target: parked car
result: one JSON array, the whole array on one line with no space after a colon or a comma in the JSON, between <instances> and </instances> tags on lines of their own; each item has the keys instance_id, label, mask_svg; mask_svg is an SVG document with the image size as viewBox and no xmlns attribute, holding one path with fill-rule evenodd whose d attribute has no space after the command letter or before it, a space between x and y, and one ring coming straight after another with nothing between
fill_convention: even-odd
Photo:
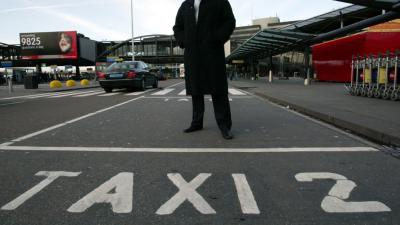
<instances>
[{"instance_id":1,"label":"parked car","mask_svg":"<svg viewBox=\"0 0 400 225\"><path fill-rule=\"evenodd\" d=\"M144 90L148 87L158 88L158 80L157 76L149 71L149 67L144 62L140 61L125 61L123 62L117 62L112 64L106 69L104 73L98 73L99 82L102 88L108 93L117 88L126 88L129 90L139 89L140 90Z\"/></svg>"}]
</instances>

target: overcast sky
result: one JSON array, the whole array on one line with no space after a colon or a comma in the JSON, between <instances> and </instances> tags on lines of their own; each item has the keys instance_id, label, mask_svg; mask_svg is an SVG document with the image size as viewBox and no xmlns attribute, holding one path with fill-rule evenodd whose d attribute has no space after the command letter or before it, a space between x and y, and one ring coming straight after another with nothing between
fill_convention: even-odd
<instances>
[{"instance_id":1,"label":"overcast sky","mask_svg":"<svg viewBox=\"0 0 400 225\"><path fill-rule=\"evenodd\" d=\"M1 0L0 16L1 20L0 42L11 44L19 43L19 33L28 32L38 32L70 30L75 30L94 40L126 40L131 36L130 21L130 0L69 0L65 1L53 0ZM282 21L300 20L305 19L343 7L347 6L347 4L331 0L230 0L237 22L237 26L250 25L251 19L274 16L278 15ZM176 13L183 0L134 0L134 14L135 36L154 34L172 34L172 27L174 23Z\"/></svg>"}]
</instances>

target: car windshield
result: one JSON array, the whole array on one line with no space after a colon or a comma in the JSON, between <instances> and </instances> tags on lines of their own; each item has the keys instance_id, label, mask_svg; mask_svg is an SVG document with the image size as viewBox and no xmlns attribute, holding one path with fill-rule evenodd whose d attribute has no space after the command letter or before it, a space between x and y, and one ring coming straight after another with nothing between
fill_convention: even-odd
<instances>
[{"instance_id":1,"label":"car windshield","mask_svg":"<svg viewBox=\"0 0 400 225\"><path fill-rule=\"evenodd\" d=\"M126 72L130 70L138 68L138 64L137 62L133 62L131 63L115 63L111 65L106 69L106 73L121 72Z\"/></svg>"}]
</instances>

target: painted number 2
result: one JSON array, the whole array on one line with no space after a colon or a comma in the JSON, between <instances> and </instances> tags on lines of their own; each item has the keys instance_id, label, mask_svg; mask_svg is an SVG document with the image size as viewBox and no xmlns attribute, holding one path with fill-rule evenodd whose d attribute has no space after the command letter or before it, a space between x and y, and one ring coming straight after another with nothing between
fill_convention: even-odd
<instances>
[{"instance_id":1,"label":"painted number 2","mask_svg":"<svg viewBox=\"0 0 400 225\"><path fill-rule=\"evenodd\" d=\"M295 176L296 180L300 182L311 182L316 179L326 179L335 180L336 184L332 187L327 196L325 196L321 203L321 207L325 212L330 213L353 213L376 212L388 212L392 210L384 204L380 202L375 201L355 202L349 202L345 201L350 197L350 194L357 185L354 182L339 174L331 173L300 173Z\"/></svg>"}]
</instances>

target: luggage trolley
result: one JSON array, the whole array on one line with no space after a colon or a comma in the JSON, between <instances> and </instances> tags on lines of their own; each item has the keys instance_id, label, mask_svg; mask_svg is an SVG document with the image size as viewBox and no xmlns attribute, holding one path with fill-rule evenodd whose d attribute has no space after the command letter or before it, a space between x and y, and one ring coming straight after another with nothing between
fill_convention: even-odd
<instances>
[{"instance_id":1,"label":"luggage trolley","mask_svg":"<svg viewBox=\"0 0 400 225\"><path fill-rule=\"evenodd\" d=\"M351 68L351 82L349 90L351 95L361 95L362 90L362 86L361 81L363 81L362 74L362 70L360 70L362 67L362 63L363 61L360 56L357 56L355 59L353 55L352 57Z\"/></svg>"},{"instance_id":2,"label":"luggage trolley","mask_svg":"<svg viewBox=\"0 0 400 225\"><path fill-rule=\"evenodd\" d=\"M362 63L363 69L362 79L363 81L361 91L361 96L366 97L371 86L372 78L371 73L372 75L372 57L368 57L366 54Z\"/></svg>"},{"instance_id":3,"label":"luggage trolley","mask_svg":"<svg viewBox=\"0 0 400 225\"><path fill-rule=\"evenodd\" d=\"M381 82L384 84L382 88L381 89L381 97L386 100L390 98L392 92L393 84L391 83L392 79L390 79L390 73L392 65L391 64L392 61L390 57L390 51L387 51L386 57L383 59L382 60L382 64L384 67L380 70L382 70L382 74L380 76Z\"/></svg>"},{"instance_id":4,"label":"luggage trolley","mask_svg":"<svg viewBox=\"0 0 400 225\"><path fill-rule=\"evenodd\" d=\"M386 63L386 58L382 58L380 54L378 54L378 57L376 63L377 65L375 87L373 90L373 97L377 98L381 98L387 82Z\"/></svg>"},{"instance_id":5,"label":"luggage trolley","mask_svg":"<svg viewBox=\"0 0 400 225\"><path fill-rule=\"evenodd\" d=\"M351 82L349 90L351 95L356 95L358 86L358 55L357 58L354 58L354 56L352 56L351 69Z\"/></svg>"},{"instance_id":6,"label":"luggage trolley","mask_svg":"<svg viewBox=\"0 0 400 225\"><path fill-rule=\"evenodd\" d=\"M379 54L377 58L375 58L372 54L369 59L370 59L369 64L370 66L371 78L370 82L368 86L367 97L371 97L370 98L374 97L375 91L378 85L377 85L379 66L380 68L380 58Z\"/></svg>"},{"instance_id":7,"label":"luggage trolley","mask_svg":"<svg viewBox=\"0 0 400 225\"><path fill-rule=\"evenodd\" d=\"M392 58L391 62L393 66L393 83L391 97L390 95L391 100L395 101L400 100L400 89L399 85L400 77L400 72L398 68L399 66L399 50L396 50L395 53L394 58Z\"/></svg>"},{"instance_id":8,"label":"luggage trolley","mask_svg":"<svg viewBox=\"0 0 400 225\"><path fill-rule=\"evenodd\" d=\"M348 89L346 84L345 86L348 90L351 95L354 95L354 66L355 68L354 64L355 62L354 57L352 54L351 67L351 81L350 86Z\"/></svg>"}]
</instances>

